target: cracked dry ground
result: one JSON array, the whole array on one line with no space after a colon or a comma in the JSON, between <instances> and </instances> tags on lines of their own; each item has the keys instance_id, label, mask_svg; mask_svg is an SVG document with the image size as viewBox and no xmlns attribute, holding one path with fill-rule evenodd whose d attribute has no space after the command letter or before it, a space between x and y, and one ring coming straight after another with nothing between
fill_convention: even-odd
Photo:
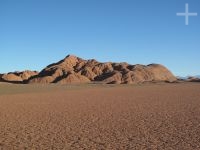
<instances>
[{"instance_id":1,"label":"cracked dry ground","mask_svg":"<svg viewBox=\"0 0 200 150\"><path fill-rule=\"evenodd\" d=\"M0 94L0 149L48 149L105 149L168 149L177 149L181 150L200 149L200 84L194 83L186 83L184 84L168 84L133 86L128 85L120 86L97 86L68 89L66 89L61 86L55 90L51 88L43 92L33 91L8 94ZM29 88L32 86L24 85ZM19 85L11 85L16 87Z\"/></svg>"}]
</instances>

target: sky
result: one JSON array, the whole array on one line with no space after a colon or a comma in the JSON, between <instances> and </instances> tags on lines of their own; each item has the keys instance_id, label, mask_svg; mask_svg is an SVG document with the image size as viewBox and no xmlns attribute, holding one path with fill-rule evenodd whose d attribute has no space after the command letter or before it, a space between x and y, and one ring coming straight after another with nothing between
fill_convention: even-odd
<instances>
[{"instance_id":1,"label":"sky","mask_svg":"<svg viewBox=\"0 0 200 150\"><path fill-rule=\"evenodd\" d=\"M0 0L0 73L4 73L13 71L32 70L40 71L49 64L59 61L69 54L72 54L85 59L96 59L103 62L109 61L120 62L127 62L131 64L144 64L157 63L162 64L169 68L176 76L200 75L200 0ZM189 25L185 26L185 17L180 16L176 16L176 13L185 12L185 4L189 3L189 12L193 12L198 13L198 16L189 17Z\"/></svg>"}]
</instances>

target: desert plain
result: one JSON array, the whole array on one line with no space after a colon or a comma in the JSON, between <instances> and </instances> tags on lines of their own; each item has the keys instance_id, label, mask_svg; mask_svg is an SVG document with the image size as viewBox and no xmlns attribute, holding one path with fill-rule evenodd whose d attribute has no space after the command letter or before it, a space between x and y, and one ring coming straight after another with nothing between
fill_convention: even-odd
<instances>
[{"instance_id":1,"label":"desert plain","mask_svg":"<svg viewBox=\"0 0 200 150\"><path fill-rule=\"evenodd\" d=\"M0 83L0 149L4 150L14 149L18 150L29 149L40 149L44 150L55 149L77 150L82 149L114 149L125 150L144 149L189 150L193 149L197 150L200 149L200 83L165 83L134 85L110 85L92 84L70 85L21 85Z\"/></svg>"}]
</instances>

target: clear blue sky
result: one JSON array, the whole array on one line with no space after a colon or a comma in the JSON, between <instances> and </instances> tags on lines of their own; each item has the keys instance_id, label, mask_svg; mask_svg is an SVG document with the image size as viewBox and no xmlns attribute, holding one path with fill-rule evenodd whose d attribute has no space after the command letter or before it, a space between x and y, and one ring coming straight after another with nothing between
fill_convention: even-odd
<instances>
[{"instance_id":1,"label":"clear blue sky","mask_svg":"<svg viewBox=\"0 0 200 150\"><path fill-rule=\"evenodd\" d=\"M200 74L200 0L105 0L0 0L0 72L3 73L11 71L22 70L27 69L39 71L50 63L56 62L69 54L73 54L86 59L90 58L94 58L100 61L114 61L121 62L125 61L134 64L139 64L160 63L168 67L174 74L179 76L194 75ZM185 12L185 3L189 3L189 12L198 12L198 17L189 17L189 26L185 26L185 17L177 17L176 12Z\"/></svg>"}]
</instances>

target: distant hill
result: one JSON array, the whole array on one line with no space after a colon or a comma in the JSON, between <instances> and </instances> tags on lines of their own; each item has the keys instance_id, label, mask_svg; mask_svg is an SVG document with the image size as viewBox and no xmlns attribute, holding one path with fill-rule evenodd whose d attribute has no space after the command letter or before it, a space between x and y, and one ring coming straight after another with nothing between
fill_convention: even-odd
<instances>
[{"instance_id":1,"label":"distant hill","mask_svg":"<svg viewBox=\"0 0 200 150\"><path fill-rule=\"evenodd\" d=\"M55 83L63 84L84 83L97 82L101 83L112 84L135 84L147 82L162 82L160 81L169 82L173 82L177 80L177 79L167 68L162 65L158 64L142 65L132 65L125 62L121 63L108 62L104 63L96 61L95 59L85 60L81 58L77 57L73 55L69 55L60 61L49 65L40 72L32 71L17 72L13 72L6 74L0 76L1 80L5 82L18 83L25 83L29 84L38 83L44 84Z\"/></svg>"},{"instance_id":2,"label":"distant hill","mask_svg":"<svg viewBox=\"0 0 200 150\"><path fill-rule=\"evenodd\" d=\"M38 73L37 71L33 71L25 70L27 71L17 72L12 72L5 74L1 74L0 77L0 81L3 82L18 83L22 83L29 80L29 78L34 76L38 74Z\"/></svg>"},{"instance_id":3,"label":"distant hill","mask_svg":"<svg viewBox=\"0 0 200 150\"><path fill-rule=\"evenodd\" d=\"M195 82L200 82L200 75L195 75L197 76L192 76L182 77L178 77L176 78L180 81Z\"/></svg>"},{"instance_id":4,"label":"distant hill","mask_svg":"<svg viewBox=\"0 0 200 150\"><path fill-rule=\"evenodd\" d=\"M193 82L200 82L200 77L198 76L191 76L189 77L188 77L186 81Z\"/></svg>"},{"instance_id":5,"label":"distant hill","mask_svg":"<svg viewBox=\"0 0 200 150\"><path fill-rule=\"evenodd\" d=\"M177 80L175 76L165 67L161 65L157 64L151 64L146 66L144 65L131 65L127 63L117 63L109 62L103 63L99 62L94 59L87 60L71 55L69 55L62 60L56 63L51 64L45 68L37 75L29 79L27 83L44 83L42 84L51 83L58 83L63 84L76 83L80 83L99 82L109 84L133 84L147 82L153 82L160 81L173 82Z\"/></svg>"}]
</instances>

